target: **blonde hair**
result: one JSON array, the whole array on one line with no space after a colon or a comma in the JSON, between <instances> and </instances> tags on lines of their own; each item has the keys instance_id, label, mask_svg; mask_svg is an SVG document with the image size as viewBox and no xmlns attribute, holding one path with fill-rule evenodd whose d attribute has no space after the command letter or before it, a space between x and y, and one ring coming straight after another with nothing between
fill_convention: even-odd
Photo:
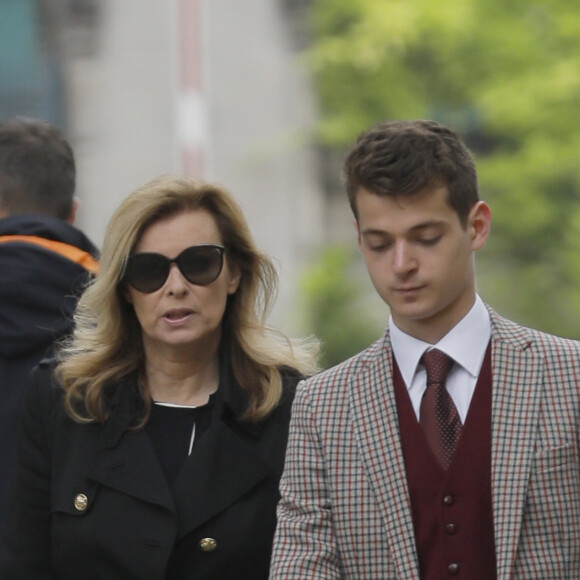
<instances>
[{"instance_id":1,"label":"blonde hair","mask_svg":"<svg viewBox=\"0 0 580 580\"><path fill-rule=\"evenodd\" d=\"M144 353L140 327L134 312L123 296L123 277L127 260L146 228L161 219L187 211L201 209L207 211L214 217L222 238L223 245L228 249L227 258L240 269L241 277L237 292L229 297L223 321L223 339L227 345L234 377L251 399L245 418L253 422L263 419L277 406L282 393L281 367L290 367L305 377L317 371L318 340L312 339L292 340L267 325L266 319L275 297L278 277L270 258L257 249L240 206L226 190L217 185L166 174L137 189L124 200L109 222L105 236L98 275L82 295L75 313L75 328L72 337L60 346L57 377L66 392L65 405L68 414L78 422L104 422L108 415L106 399L110 387L131 373L143 373ZM141 426L147 421L151 399L139 380L145 410Z\"/></svg>"}]
</instances>

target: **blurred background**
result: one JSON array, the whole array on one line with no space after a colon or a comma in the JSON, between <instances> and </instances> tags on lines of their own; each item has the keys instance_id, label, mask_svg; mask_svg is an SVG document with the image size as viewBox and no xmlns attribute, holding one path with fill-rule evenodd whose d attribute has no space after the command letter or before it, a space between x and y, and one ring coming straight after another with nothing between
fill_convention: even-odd
<instances>
[{"instance_id":1,"label":"blurred background","mask_svg":"<svg viewBox=\"0 0 580 580\"><path fill-rule=\"evenodd\" d=\"M100 246L107 221L122 198L155 175L172 171L225 184L241 202L259 246L277 260L281 291L271 321L292 335L314 333L323 338L325 366L344 359L380 336L387 322L388 308L374 295L355 245L355 233L339 174L345 150L360 131L385 118L433 118L459 131L476 156L482 197L491 204L494 214L492 237L478 256L478 289L485 301L516 321L568 337L580 336L580 11L566 0L330 0L0 0L0 117L23 115L43 118L62 128L74 147L78 166L79 226Z\"/></svg>"}]
</instances>

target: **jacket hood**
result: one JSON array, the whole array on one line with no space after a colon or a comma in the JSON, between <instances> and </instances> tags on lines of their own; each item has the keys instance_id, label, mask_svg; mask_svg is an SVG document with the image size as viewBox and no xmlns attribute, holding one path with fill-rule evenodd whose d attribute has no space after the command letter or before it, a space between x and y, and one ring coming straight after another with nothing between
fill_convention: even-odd
<instances>
[{"instance_id":1,"label":"jacket hood","mask_svg":"<svg viewBox=\"0 0 580 580\"><path fill-rule=\"evenodd\" d=\"M56 340L72 330L72 316L79 295L89 279L89 275L83 267L52 251L28 242L0 242L0 358L15 358L48 348ZM45 216L33 215L17 215L0 219L0 236L15 235L35 236L72 245L98 257L98 250L82 232L64 221Z\"/></svg>"}]
</instances>

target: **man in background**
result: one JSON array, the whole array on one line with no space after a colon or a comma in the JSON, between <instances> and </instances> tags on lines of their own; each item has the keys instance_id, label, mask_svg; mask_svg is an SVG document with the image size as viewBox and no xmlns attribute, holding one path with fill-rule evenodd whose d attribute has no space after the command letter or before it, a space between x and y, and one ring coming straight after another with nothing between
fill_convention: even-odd
<instances>
[{"instance_id":1,"label":"man in background","mask_svg":"<svg viewBox=\"0 0 580 580\"><path fill-rule=\"evenodd\" d=\"M18 426L19 409L30 369L42 358L50 353L54 341L66 335L72 329L72 316L79 294L89 279L97 270L97 249L83 233L73 226L78 203L74 196L76 177L75 161L71 147L59 130L44 121L20 117L0 121L0 522L3 519Z\"/></svg>"},{"instance_id":2,"label":"man in background","mask_svg":"<svg viewBox=\"0 0 580 580\"><path fill-rule=\"evenodd\" d=\"M498 315L476 293L474 253L484 246L491 227L491 209L479 197L474 159L456 133L430 120L381 123L361 135L345 160L346 187L356 223L359 248L376 291L391 310L384 337L353 358L300 384L294 402L272 561L272 579L433 580L456 577L471 580L539 580L580 578L580 343L525 328Z\"/></svg>"}]
</instances>

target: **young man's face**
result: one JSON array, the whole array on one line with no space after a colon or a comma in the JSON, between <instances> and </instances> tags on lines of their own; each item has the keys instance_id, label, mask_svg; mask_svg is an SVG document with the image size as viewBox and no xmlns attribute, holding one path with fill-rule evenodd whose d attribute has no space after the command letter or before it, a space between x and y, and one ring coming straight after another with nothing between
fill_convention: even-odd
<instances>
[{"instance_id":1,"label":"young man's face","mask_svg":"<svg viewBox=\"0 0 580 580\"><path fill-rule=\"evenodd\" d=\"M404 332L430 343L438 342L472 307L475 297L474 266L472 252L483 246L489 232L491 217L489 206L481 201L474 205L463 228L455 210L449 205L447 187L436 186L408 198L392 198L377 196L363 189L359 190L356 200L358 215L357 225L359 248L364 258L372 281L379 295L388 304L395 323Z\"/></svg>"}]
</instances>

